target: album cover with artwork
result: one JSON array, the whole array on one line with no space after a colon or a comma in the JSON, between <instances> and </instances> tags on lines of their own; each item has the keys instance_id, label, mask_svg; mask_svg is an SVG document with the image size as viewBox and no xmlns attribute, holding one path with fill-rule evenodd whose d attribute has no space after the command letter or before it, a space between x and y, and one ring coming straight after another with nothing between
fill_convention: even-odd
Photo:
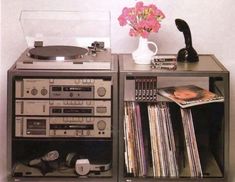
<instances>
[{"instance_id":1,"label":"album cover with artwork","mask_svg":"<svg viewBox=\"0 0 235 182\"><path fill-rule=\"evenodd\" d=\"M176 86L161 88L158 89L158 93L162 96L163 96L173 101L179 105L180 107L185 108L197 105L205 104L215 102L222 102L224 101L224 97L216 94L207 90L194 85L186 85L182 86Z\"/></svg>"}]
</instances>

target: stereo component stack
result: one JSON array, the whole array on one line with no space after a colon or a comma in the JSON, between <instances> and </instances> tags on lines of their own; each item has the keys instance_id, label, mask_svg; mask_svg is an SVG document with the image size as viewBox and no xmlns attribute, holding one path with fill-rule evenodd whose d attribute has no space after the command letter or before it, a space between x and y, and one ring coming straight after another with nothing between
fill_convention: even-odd
<instances>
[{"instance_id":1,"label":"stereo component stack","mask_svg":"<svg viewBox=\"0 0 235 182\"><path fill-rule=\"evenodd\" d=\"M23 32L28 46L8 71L8 96L7 100L8 140L7 144L9 181L58 181L58 177L63 181L81 181L110 182L117 181L118 115L118 55L112 54L111 49L110 12L42 11L22 11L19 18Z\"/></svg>"},{"instance_id":2,"label":"stereo component stack","mask_svg":"<svg viewBox=\"0 0 235 182\"><path fill-rule=\"evenodd\" d=\"M15 81L15 137L64 137L107 138L111 138L111 94L112 80L100 79L101 78L83 79L59 79L23 78Z\"/></svg>"},{"instance_id":3,"label":"stereo component stack","mask_svg":"<svg viewBox=\"0 0 235 182\"><path fill-rule=\"evenodd\" d=\"M36 47L25 51L8 72L8 127L10 131L8 135L9 143L8 147L9 159L9 171L11 171L11 177L15 180L21 180L21 178L39 177L40 180L48 180L48 177L79 178L94 178L95 181L100 182L105 179L108 181L116 181L117 177L117 135L118 112L117 99L117 55L111 55L109 50L102 47L101 42L96 42L84 53L84 49L76 48L69 46L54 46ZM58 62L57 57L64 57L62 62ZM55 158L50 158L53 154L57 154ZM49 156L49 161L45 160L45 156ZM71 156L72 153L74 157L71 158L66 156ZM74 52L74 49L81 52ZM99 47L94 49L94 45Z\"/></svg>"}]
</instances>

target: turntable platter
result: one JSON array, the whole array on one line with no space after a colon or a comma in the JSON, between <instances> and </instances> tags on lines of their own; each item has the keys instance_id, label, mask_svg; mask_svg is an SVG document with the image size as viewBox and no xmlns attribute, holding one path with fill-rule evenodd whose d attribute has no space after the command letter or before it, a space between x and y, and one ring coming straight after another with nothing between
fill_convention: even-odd
<instances>
[{"instance_id":1,"label":"turntable platter","mask_svg":"<svg viewBox=\"0 0 235 182\"><path fill-rule=\"evenodd\" d=\"M81 47L71 46L45 46L43 47L39 47L33 48L29 50L28 54L31 58L43 60L66 60L75 59L79 58L87 53L89 51L86 49Z\"/></svg>"}]
</instances>

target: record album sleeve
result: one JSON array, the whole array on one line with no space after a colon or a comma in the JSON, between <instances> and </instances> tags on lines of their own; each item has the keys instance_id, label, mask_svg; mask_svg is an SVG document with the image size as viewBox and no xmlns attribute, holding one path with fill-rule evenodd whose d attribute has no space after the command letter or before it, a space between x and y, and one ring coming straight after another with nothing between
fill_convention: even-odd
<instances>
[{"instance_id":1,"label":"record album sleeve","mask_svg":"<svg viewBox=\"0 0 235 182\"><path fill-rule=\"evenodd\" d=\"M167 98L173 101L178 104L181 108L185 108L197 105L205 104L215 102L222 102L224 101L224 97L216 94L204 89L194 85L186 85L182 86L170 87L160 88L158 89L158 93L162 96Z\"/></svg>"}]
</instances>

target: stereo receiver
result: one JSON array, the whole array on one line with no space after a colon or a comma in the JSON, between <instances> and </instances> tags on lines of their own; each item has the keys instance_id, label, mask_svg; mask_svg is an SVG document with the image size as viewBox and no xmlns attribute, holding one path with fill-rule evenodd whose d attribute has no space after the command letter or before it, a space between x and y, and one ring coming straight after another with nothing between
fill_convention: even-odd
<instances>
[{"instance_id":1,"label":"stereo receiver","mask_svg":"<svg viewBox=\"0 0 235 182\"><path fill-rule=\"evenodd\" d=\"M60 98L69 99L111 99L111 89L112 81L109 79L100 79L96 78L92 79L85 78L87 79L26 79L16 80L15 85L15 98L29 98L62 99Z\"/></svg>"}]
</instances>

